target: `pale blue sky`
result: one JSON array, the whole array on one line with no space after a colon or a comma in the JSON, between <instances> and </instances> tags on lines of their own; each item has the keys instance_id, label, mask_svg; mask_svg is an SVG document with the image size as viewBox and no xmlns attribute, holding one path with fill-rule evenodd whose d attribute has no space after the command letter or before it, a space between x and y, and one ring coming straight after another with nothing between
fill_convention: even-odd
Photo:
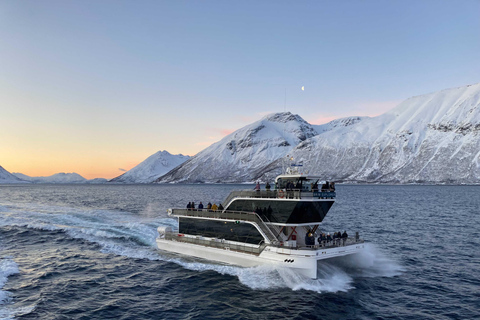
<instances>
[{"instance_id":1,"label":"pale blue sky","mask_svg":"<svg viewBox=\"0 0 480 320\"><path fill-rule=\"evenodd\" d=\"M192 155L230 132L258 119L264 114L284 110L284 96L287 89L287 109L316 124L335 118L352 115L379 115L410 96L480 82L480 0L342 1L23 1L1 0L0 7L0 162L7 170L32 174L51 174L61 171L75 171L87 177L102 176L111 177L121 173L118 168L128 169L160 149Z\"/></svg>"}]
</instances>

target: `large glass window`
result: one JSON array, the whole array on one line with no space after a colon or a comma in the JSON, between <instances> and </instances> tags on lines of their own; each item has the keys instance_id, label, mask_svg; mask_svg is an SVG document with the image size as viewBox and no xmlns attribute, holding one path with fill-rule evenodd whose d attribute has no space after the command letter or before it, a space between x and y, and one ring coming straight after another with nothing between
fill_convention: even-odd
<instances>
[{"instance_id":1,"label":"large glass window","mask_svg":"<svg viewBox=\"0 0 480 320\"><path fill-rule=\"evenodd\" d=\"M263 240L264 240L262 236L254 226L248 223L239 223L223 221L218 221L184 218L179 218L179 232L185 234L196 235L215 238L241 242L244 243L258 244Z\"/></svg>"},{"instance_id":2,"label":"large glass window","mask_svg":"<svg viewBox=\"0 0 480 320\"><path fill-rule=\"evenodd\" d=\"M250 199L248 200L243 200L239 199L232 202L232 203L227 210L251 212L257 212L263 220L272 222L297 224L302 223L318 223L322 222L327 213L335 201L270 201Z\"/></svg>"}]
</instances>

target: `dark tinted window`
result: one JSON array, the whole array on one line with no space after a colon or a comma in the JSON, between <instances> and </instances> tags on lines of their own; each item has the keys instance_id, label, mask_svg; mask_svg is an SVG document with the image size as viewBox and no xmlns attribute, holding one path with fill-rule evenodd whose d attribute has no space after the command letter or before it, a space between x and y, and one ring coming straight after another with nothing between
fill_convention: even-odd
<instances>
[{"instance_id":1,"label":"dark tinted window","mask_svg":"<svg viewBox=\"0 0 480 320\"><path fill-rule=\"evenodd\" d=\"M208 237L255 244L259 244L263 239L263 238L256 228L252 225L248 223L241 223L218 221L205 220L184 218L180 218L179 225L179 232L184 234L199 235Z\"/></svg>"}]
</instances>

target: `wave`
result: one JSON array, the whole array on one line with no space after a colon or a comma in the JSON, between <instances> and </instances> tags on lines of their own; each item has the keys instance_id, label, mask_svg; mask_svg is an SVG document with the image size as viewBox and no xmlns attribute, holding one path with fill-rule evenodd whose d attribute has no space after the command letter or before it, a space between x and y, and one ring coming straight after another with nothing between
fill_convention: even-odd
<instances>
[{"instance_id":1,"label":"wave","mask_svg":"<svg viewBox=\"0 0 480 320\"><path fill-rule=\"evenodd\" d=\"M9 276L19 273L18 265L15 262L11 257L3 257L1 258L0 259L0 289L2 289L6 283L8 279ZM5 291L0 291L0 305L7 303L11 300L11 298L9 292Z\"/></svg>"},{"instance_id":2,"label":"wave","mask_svg":"<svg viewBox=\"0 0 480 320\"><path fill-rule=\"evenodd\" d=\"M311 279L298 274L292 269L273 266L261 266L245 268L227 265L210 264L201 262L188 262L180 259L173 261L189 270L204 271L210 270L215 271L221 274L226 274L237 277L241 283L252 289L261 290L267 290L279 288L289 288L294 291L299 290L304 290L313 291L318 293L331 292L345 292L354 288L354 282L356 278L367 277L392 277L401 275L405 270L402 266L382 252L372 244L366 244L363 252L353 255L326 261L319 261L317 269L318 279Z\"/></svg>"},{"instance_id":3,"label":"wave","mask_svg":"<svg viewBox=\"0 0 480 320\"><path fill-rule=\"evenodd\" d=\"M12 305L13 300L10 292L2 290L8 279L11 275L18 274L19 270L18 266L12 257L4 256L6 257L0 257L0 320L13 320L16 316L28 314L34 310L36 306L28 306L16 307L13 303Z\"/></svg>"},{"instance_id":4,"label":"wave","mask_svg":"<svg viewBox=\"0 0 480 320\"><path fill-rule=\"evenodd\" d=\"M292 269L269 266L262 266L247 268L212 263L192 258L184 258L162 252L156 249L157 226L161 225L175 227L176 221L163 213L155 214L154 205L148 205L142 212L135 214L121 211L99 210L82 210L77 208L63 207L54 207L35 205L28 205L24 207L16 207L1 211L4 219L0 222L0 226L18 226L51 231L56 230L62 230L71 238L82 239L100 245L102 252L134 258L164 261L175 263L187 269L197 271L212 271L237 277L241 283L252 289L259 290L266 290L278 288L289 288L293 290L305 290L317 292L343 292L353 289L355 278L364 277L391 277L399 275L404 271L403 267L383 253L372 244L366 244L364 251L358 254L318 263L318 279L314 280L296 274Z\"/></svg>"}]
</instances>

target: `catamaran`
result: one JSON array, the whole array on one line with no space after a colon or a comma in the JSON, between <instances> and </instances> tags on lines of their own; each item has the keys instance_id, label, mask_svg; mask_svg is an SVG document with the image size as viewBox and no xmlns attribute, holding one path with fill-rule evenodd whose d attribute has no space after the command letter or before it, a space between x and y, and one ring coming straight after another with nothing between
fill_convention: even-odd
<instances>
[{"instance_id":1,"label":"catamaran","mask_svg":"<svg viewBox=\"0 0 480 320\"><path fill-rule=\"evenodd\" d=\"M169 216L178 218L178 228L160 226L157 230L159 234L156 240L159 249L218 262L247 267L262 265L272 265L291 268L300 274L313 279L317 278L317 261L359 253L364 249L364 240L360 239L358 232L349 237L346 233L334 239L324 236L325 232L320 226L335 201L336 193L334 184L322 181L320 177L301 173L296 166L291 166L285 173L276 177L274 189L232 191L224 201L224 209L219 210L190 208L186 209L168 209Z\"/></svg>"}]
</instances>

